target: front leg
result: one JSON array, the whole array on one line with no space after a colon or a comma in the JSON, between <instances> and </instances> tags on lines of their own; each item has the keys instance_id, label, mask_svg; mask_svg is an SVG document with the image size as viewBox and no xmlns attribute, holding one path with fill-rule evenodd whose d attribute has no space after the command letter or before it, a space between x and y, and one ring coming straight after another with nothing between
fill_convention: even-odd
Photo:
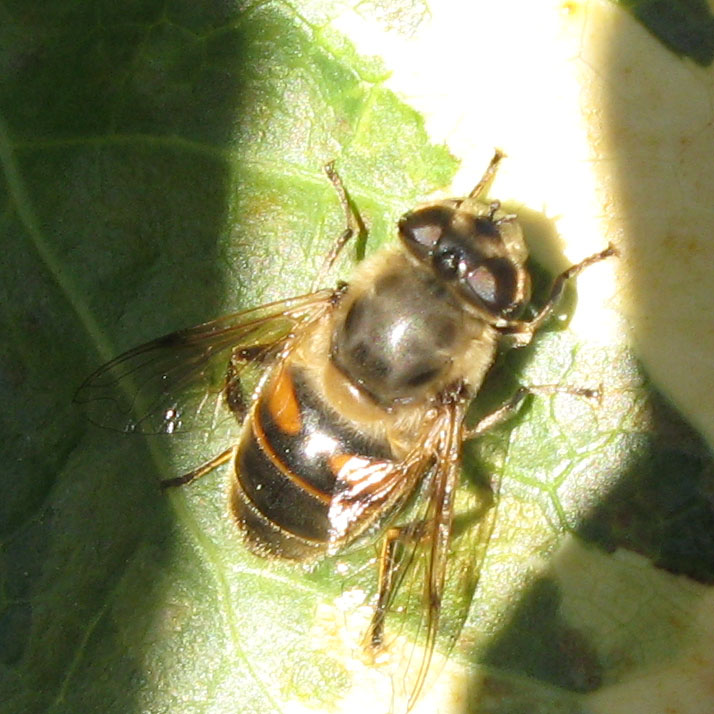
<instances>
[{"instance_id":1,"label":"front leg","mask_svg":"<svg viewBox=\"0 0 714 714\"><path fill-rule=\"evenodd\" d=\"M366 233L366 227L360 215L350 200L341 178L335 169L334 162L332 161L325 165L324 170L336 192L345 216L345 228L337 238L324 260L320 270L314 280L312 290L318 290L325 283L326 277L343 249L350 240Z\"/></svg>"},{"instance_id":2,"label":"front leg","mask_svg":"<svg viewBox=\"0 0 714 714\"><path fill-rule=\"evenodd\" d=\"M521 347L529 344L535 334L550 316L561 298L568 281L576 276L586 268L607 258L619 255L618 250L610 243L606 249L585 259L579 263L572 266L559 275L555 280L551 288L550 294L546 302L536 316L530 321L513 320L497 327L502 335L512 337L514 341L513 347Z\"/></svg>"}]
</instances>

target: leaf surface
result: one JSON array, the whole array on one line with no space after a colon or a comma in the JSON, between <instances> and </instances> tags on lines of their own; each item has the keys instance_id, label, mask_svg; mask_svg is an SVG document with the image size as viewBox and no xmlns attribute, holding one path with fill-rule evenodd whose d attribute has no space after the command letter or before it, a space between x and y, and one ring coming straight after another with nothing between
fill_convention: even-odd
<instances>
[{"instance_id":1,"label":"leaf surface","mask_svg":"<svg viewBox=\"0 0 714 714\"><path fill-rule=\"evenodd\" d=\"M0 511L0 712L225 713L364 710L367 693L383 706L392 685L360 664L359 642L374 576L371 545L305 572L247 554L226 511L226 471L168 496L158 491L157 480L185 471L226 446L224 438L146 438L95 429L71 403L75 389L98 364L143 341L242 308L305 291L345 219L321 166L333 158L370 231L367 243L346 255L339 272L345 278L362 249L371 252L390 239L397 216L451 181L458 163L444 145L429 141L422 116L396 95L386 62L358 52L341 32L343 4L94 3L84 6L53 0L41 4L9 3L0 31L0 142L3 256L0 260L0 384L3 469ZM707 447L657 394L626 342L616 314L605 311L616 340L581 325L609 270L601 265L580 280L559 314L573 317L573 329L545 331L531 349L504 355L474 410L485 413L508 397L519 383L604 387L602 405L566 394L534 398L514 421L465 449L464 493L491 479L500 483L497 518L480 587L460 642L432 694L444 711L458 711L464 697L469 711L532 712L626 711L637 681L657 666L672 674L697 649L708 622L704 602L712 577L711 461ZM569 263L559 252L556 214L511 203L523 222L535 256L536 298L542 300L550 277ZM422 3L362 3L348 10L397 31L396 49L431 17ZM460 64L462 90L481 100L475 117L504 120L492 97ZM502 137L485 129L486 155ZM402 632L407 638L413 623L407 615ZM448 107L452 91L434 104Z\"/></svg>"}]
</instances>

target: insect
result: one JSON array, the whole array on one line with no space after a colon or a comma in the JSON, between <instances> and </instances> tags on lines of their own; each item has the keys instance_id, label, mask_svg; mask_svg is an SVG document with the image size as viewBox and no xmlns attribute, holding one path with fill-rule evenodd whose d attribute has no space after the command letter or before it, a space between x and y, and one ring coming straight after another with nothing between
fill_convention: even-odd
<instances>
[{"instance_id":1,"label":"insect","mask_svg":"<svg viewBox=\"0 0 714 714\"><path fill-rule=\"evenodd\" d=\"M468 196L428 204L406 213L398 222L399 242L361 262L349 283L255 308L165 336L119 356L91 375L78 391L76 401L90 403L99 422L131 431L172 433L189 428L214 405L205 388L214 364L221 369L219 389L224 406L243 424L238 442L191 472L163 482L166 488L187 484L223 464L232 464L230 507L250 549L260 555L309 563L337 552L369 530L383 528L376 604L365 642L374 652L383 645L385 622L405 576L420 567L423 655L411 690L410 707L422 687L441 626L462 443L485 432L517 410L529 390L520 389L509 402L474 425L466 426L465 415L505 339L513 346L526 346L551 314L568 281L589 266L616 253L612 245L557 276L546 301L531 320L519 319L530 298L527 250L516 216L505 214L497 201L486 201L483 196L503 155L497 151L482 178ZM359 227L359 220L332 165L326 167L346 214L347 227L326 259L321 278ZM409 503L412 521L397 520ZM490 518L483 514L479 525L487 535ZM478 557L474 554L473 579L478 578Z\"/></svg>"}]
</instances>

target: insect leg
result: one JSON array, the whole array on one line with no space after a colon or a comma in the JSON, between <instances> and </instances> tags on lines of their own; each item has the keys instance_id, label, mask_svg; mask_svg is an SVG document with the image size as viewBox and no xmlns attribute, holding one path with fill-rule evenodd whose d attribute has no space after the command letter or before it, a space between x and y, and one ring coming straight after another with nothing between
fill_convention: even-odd
<instances>
[{"instance_id":1,"label":"insect leg","mask_svg":"<svg viewBox=\"0 0 714 714\"><path fill-rule=\"evenodd\" d=\"M499 162L507 155L497 148L487 168L482 177L470 193L468 197L470 199L478 199L493 179L498 168Z\"/></svg>"},{"instance_id":2,"label":"insect leg","mask_svg":"<svg viewBox=\"0 0 714 714\"><path fill-rule=\"evenodd\" d=\"M247 406L243 394L239 372L232 356L228 365L225 382L224 393L225 402L235 417L239 420L243 418L247 410Z\"/></svg>"},{"instance_id":3,"label":"insect leg","mask_svg":"<svg viewBox=\"0 0 714 714\"><path fill-rule=\"evenodd\" d=\"M462 435L463 440L469 440L480 436L496 426L506 421L518 413L525 399L530 395L552 395L558 393L563 393L588 399L601 400L601 388L584 388L565 385L536 385L527 387L520 387L506 403L481 419L474 426L464 428Z\"/></svg>"},{"instance_id":4,"label":"insect leg","mask_svg":"<svg viewBox=\"0 0 714 714\"><path fill-rule=\"evenodd\" d=\"M187 473L177 477L163 480L159 483L162 489L186 485L200 478L216 468L228 462L233 456L236 448L232 446L207 462Z\"/></svg>"},{"instance_id":5,"label":"insect leg","mask_svg":"<svg viewBox=\"0 0 714 714\"><path fill-rule=\"evenodd\" d=\"M468 400L463 397L461 384L444 393L444 412L425 441L432 442L434 460L429 460L432 471L427 484L428 498L422 517L404 526L390 528L385 537L380 560L378 600L367 635L367 642L373 651L383 644L385 616L393 607L394 596L406 576L415 567L423 567L422 605L423 609L419 636L423 651L410 692L407 710L411 709L425 681L440 626L441 607L444 593L447 562L450 548L455 504L455 488L459 477L462 424Z\"/></svg>"},{"instance_id":6,"label":"insect leg","mask_svg":"<svg viewBox=\"0 0 714 714\"><path fill-rule=\"evenodd\" d=\"M366 231L363 221L351 202L341 179L335 168L333 160L325 165L324 169L336 192L344 212L346 226L331 248L324 261L313 284L313 291L325 283L327 274L334 264L341 251L350 239Z\"/></svg>"},{"instance_id":7,"label":"insect leg","mask_svg":"<svg viewBox=\"0 0 714 714\"><path fill-rule=\"evenodd\" d=\"M518 412L527 396L532 392L526 387L520 387L508 401L491 413L479 420L475 425L467 428L464 424L463 437L464 441L480 436L496 426L506 421Z\"/></svg>"},{"instance_id":8,"label":"insect leg","mask_svg":"<svg viewBox=\"0 0 714 714\"><path fill-rule=\"evenodd\" d=\"M619 254L617 249L610 243L605 250L595 254L572 266L559 275L553 283L548 299L536 316L531 321L510 321L499 331L504 335L508 335L515 338L514 346L519 347L527 345L531 340L533 336L550 316L562 296L567 282L588 267L605 259Z\"/></svg>"},{"instance_id":9,"label":"insect leg","mask_svg":"<svg viewBox=\"0 0 714 714\"><path fill-rule=\"evenodd\" d=\"M366 646L376 652L382 647L383 643L385 621L390 602L399 584L397 576L401 568L404 555L403 546L418 541L424 534L424 522L389 528L384 535L379 560L378 591L378 599L365 639Z\"/></svg>"},{"instance_id":10,"label":"insect leg","mask_svg":"<svg viewBox=\"0 0 714 714\"><path fill-rule=\"evenodd\" d=\"M226 404L238 421L241 422L247 411L247 405L244 396L240 373L242 368L247 364L265 364L275 353L275 343L260 344L234 350L229 361L226 373L223 393Z\"/></svg>"}]
</instances>

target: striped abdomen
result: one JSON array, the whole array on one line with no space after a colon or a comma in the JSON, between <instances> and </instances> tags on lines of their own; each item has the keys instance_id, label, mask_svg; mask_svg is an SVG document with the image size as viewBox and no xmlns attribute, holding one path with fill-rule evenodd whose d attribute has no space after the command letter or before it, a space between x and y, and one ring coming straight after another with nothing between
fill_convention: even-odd
<instances>
[{"instance_id":1,"label":"striped abdomen","mask_svg":"<svg viewBox=\"0 0 714 714\"><path fill-rule=\"evenodd\" d=\"M323 554L335 535L330 509L337 490L343 488L342 480L349 473L370 473L370 483L393 474L394 464L388 444L379 444L347 426L306 381L301 368L288 362L276 371L256 402L247 421L235 459L236 481L232 489L231 502L235 516L245 532L249 545L261 554L303 560ZM366 508L362 522L371 515L372 508ZM351 532L343 533L340 542L348 540ZM360 523L350 525L352 531L358 530Z\"/></svg>"}]
</instances>

